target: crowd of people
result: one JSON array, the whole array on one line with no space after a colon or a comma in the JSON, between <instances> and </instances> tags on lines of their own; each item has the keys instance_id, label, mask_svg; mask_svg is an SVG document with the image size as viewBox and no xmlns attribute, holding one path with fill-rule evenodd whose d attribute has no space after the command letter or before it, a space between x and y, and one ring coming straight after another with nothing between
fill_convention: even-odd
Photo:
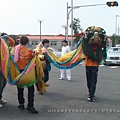
<instances>
[{"instance_id":1,"label":"crowd of people","mask_svg":"<svg viewBox=\"0 0 120 120\"><path fill-rule=\"evenodd\" d=\"M29 39L25 36L21 36L19 39L19 43L16 44L18 45L14 45L15 43L13 39L9 39L11 38L5 33L1 34L1 37L5 37L5 38L7 41L8 46L14 46L14 53L18 55L17 58L13 57L15 58L14 60L17 64L20 70L20 74L21 73L24 71L25 67L32 58L36 55L35 52L30 52L30 51L26 46L29 41ZM95 93L97 81L98 71L98 66L99 66L97 62L92 60L88 57L86 56L85 60L86 76L87 80L88 94L88 101L94 102L95 101L96 101L95 97ZM32 113L38 113L38 112L34 107L34 91L35 93L34 85L27 87L28 91L28 104L26 110L27 110ZM43 81L45 84L45 86L50 86L47 83L49 79L49 73L51 69L50 63L47 57L47 52L44 50L43 49L42 53L44 56L45 65L44 70L44 74ZM1 60L0 63L0 107L4 106L2 105L8 102L7 101L2 99L2 96L3 90L6 84L6 81L2 73L1 68ZM19 103L18 108L22 110L26 109L25 108L24 103L25 103L24 92L24 88L17 86L18 96L18 101ZM67 40L63 40L62 55L63 55L70 52L70 48L68 44ZM67 80L70 81L72 80L71 75L71 71L72 70L68 69L66 71ZM49 40L45 39L42 41L42 45L48 48L49 48ZM60 72L60 76L59 80L64 80L65 78L64 74L65 70L61 69ZM96 52L93 53L96 54Z\"/></svg>"}]
</instances>

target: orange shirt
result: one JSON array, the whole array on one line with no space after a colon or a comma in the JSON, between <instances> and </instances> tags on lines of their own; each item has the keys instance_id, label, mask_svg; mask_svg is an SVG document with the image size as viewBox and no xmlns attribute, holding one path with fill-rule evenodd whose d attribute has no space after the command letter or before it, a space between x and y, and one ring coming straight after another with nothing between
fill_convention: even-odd
<instances>
[{"instance_id":1,"label":"orange shirt","mask_svg":"<svg viewBox=\"0 0 120 120\"><path fill-rule=\"evenodd\" d=\"M85 66L98 66L98 63L95 61L93 61L87 57L85 59Z\"/></svg>"},{"instance_id":2,"label":"orange shirt","mask_svg":"<svg viewBox=\"0 0 120 120\"><path fill-rule=\"evenodd\" d=\"M99 66L98 62L96 61L91 60L90 58L86 57L85 60L85 66ZM96 52L93 53L96 54Z\"/></svg>"},{"instance_id":3,"label":"orange shirt","mask_svg":"<svg viewBox=\"0 0 120 120\"><path fill-rule=\"evenodd\" d=\"M24 70L24 69L30 60L31 58L30 50L24 46L21 45L20 47L19 56L19 61L18 59L17 64L20 70Z\"/></svg>"}]
</instances>

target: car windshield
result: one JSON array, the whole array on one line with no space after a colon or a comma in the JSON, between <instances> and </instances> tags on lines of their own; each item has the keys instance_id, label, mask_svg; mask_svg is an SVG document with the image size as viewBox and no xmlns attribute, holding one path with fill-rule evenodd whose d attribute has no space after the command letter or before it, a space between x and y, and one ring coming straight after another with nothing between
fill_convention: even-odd
<instances>
[{"instance_id":1,"label":"car windshield","mask_svg":"<svg viewBox=\"0 0 120 120\"><path fill-rule=\"evenodd\" d=\"M120 53L120 48L112 48L108 50L108 53L112 53L110 52L115 53Z\"/></svg>"}]
</instances>

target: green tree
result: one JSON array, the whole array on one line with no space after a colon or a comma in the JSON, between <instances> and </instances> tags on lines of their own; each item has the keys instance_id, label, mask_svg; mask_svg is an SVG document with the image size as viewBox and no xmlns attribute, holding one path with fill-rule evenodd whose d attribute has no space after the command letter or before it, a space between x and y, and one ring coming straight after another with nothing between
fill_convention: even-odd
<instances>
[{"instance_id":1,"label":"green tree","mask_svg":"<svg viewBox=\"0 0 120 120\"><path fill-rule=\"evenodd\" d=\"M120 44L120 36L116 36L114 33L111 37L110 35L110 39L112 40L112 46L115 46L115 42L116 40L116 44Z\"/></svg>"},{"instance_id":2,"label":"green tree","mask_svg":"<svg viewBox=\"0 0 120 120\"><path fill-rule=\"evenodd\" d=\"M73 31L76 36L76 38L74 40L75 44L76 43L80 40L81 36L77 35L84 30L81 28L83 27L81 27L79 18L76 19L75 17L74 19L70 25L70 28L73 28Z\"/></svg>"}]
</instances>

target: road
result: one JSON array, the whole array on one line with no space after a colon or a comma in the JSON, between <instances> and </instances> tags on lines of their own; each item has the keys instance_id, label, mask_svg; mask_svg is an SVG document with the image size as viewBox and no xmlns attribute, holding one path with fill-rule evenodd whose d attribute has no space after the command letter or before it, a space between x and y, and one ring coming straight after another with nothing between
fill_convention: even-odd
<instances>
[{"instance_id":1,"label":"road","mask_svg":"<svg viewBox=\"0 0 120 120\"><path fill-rule=\"evenodd\" d=\"M103 120L101 119L108 120L120 120L120 70L120 66L107 66L101 65L99 68L98 82L97 86L96 95L97 101L95 102L88 102L87 99L87 91L85 75L85 68L82 63L78 65L78 66L72 69L72 80L73 81L69 82L66 80L58 80L59 76L59 69L58 69L53 66L52 65L52 70L50 73L50 79L49 81L50 87L47 88L47 92L43 95L39 95L36 90L35 95L35 107L39 112L39 114L33 114L29 113L25 110L23 111L18 109L17 107L18 103L17 98L17 90L15 86L7 85L4 91L4 99L6 99L8 103L2 108L0 108L0 120ZM27 89L25 89L26 104L24 105L27 105Z\"/></svg>"}]
</instances>

